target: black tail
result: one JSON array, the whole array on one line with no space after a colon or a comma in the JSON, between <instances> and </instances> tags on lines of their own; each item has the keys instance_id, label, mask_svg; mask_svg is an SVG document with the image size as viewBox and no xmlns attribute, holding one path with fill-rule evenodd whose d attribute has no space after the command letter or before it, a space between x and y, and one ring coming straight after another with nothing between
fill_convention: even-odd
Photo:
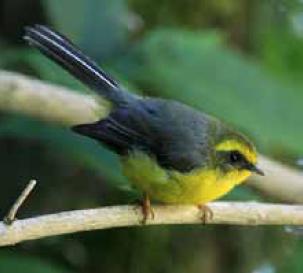
<instances>
[{"instance_id":1,"label":"black tail","mask_svg":"<svg viewBox=\"0 0 303 273\"><path fill-rule=\"evenodd\" d=\"M26 27L24 38L30 45L35 47L48 57L64 68L83 83L95 91L102 96L116 104L120 104L130 100L132 96L129 92L123 91L119 84L102 70L97 64L84 54L71 42L67 38L45 26L40 25L36 25L33 27Z\"/></svg>"}]
</instances>

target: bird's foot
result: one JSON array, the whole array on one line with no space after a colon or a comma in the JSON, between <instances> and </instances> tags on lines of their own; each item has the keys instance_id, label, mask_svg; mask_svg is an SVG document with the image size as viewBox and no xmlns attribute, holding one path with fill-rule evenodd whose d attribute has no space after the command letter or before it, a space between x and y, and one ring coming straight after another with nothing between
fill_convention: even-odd
<instances>
[{"instance_id":1,"label":"bird's foot","mask_svg":"<svg viewBox=\"0 0 303 273\"><path fill-rule=\"evenodd\" d=\"M152 208L150 200L148 195L146 194L145 193L141 206L143 217L142 222L140 223L145 224L149 218L153 220L155 218L155 214L153 208Z\"/></svg>"},{"instance_id":2,"label":"bird's foot","mask_svg":"<svg viewBox=\"0 0 303 273\"><path fill-rule=\"evenodd\" d=\"M205 224L210 220L213 218L213 211L207 206L203 204L200 204L197 206L201 213L201 220L203 224Z\"/></svg>"}]
</instances>

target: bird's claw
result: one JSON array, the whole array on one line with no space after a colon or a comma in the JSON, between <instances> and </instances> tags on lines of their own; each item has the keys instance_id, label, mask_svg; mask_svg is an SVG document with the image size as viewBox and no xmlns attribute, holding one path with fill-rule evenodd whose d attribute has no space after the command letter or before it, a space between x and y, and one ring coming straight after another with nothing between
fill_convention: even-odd
<instances>
[{"instance_id":1,"label":"bird's claw","mask_svg":"<svg viewBox=\"0 0 303 273\"><path fill-rule=\"evenodd\" d=\"M213 211L207 206L203 204L201 204L197 206L201 213L201 220L203 224L208 224L206 223L213 219Z\"/></svg>"},{"instance_id":2,"label":"bird's claw","mask_svg":"<svg viewBox=\"0 0 303 273\"><path fill-rule=\"evenodd\" d=\"M149 199L148 195L144 195L143 201L141 205L142 212L143 216L143 218L141 222L144 225L147 221L148 219L152 219L152 221L155 217L155 214L153 209L151 205L150 199Z\"/></svg>"}]
</instances>

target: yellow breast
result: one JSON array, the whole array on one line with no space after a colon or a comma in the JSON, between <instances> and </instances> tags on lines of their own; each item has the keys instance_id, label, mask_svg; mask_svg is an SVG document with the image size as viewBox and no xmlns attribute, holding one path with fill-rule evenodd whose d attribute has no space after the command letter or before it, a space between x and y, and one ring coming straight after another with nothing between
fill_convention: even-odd
<instances>
[{"instance_id":1,"label":"yellow breast","mask_svg":"<svg viewBox=\"0 0 303 273\"><path fill-rule=\"evenodd\" d=\"M169 171L162 168L153 160L145 154L140 152L136 152L131 155L122 159L122 165L124 174L128 177L133 185L141 191L147 193L151 198L165 203L182 204L203 204L216 199L222 196L228 192L236 185L240 183L250 175L250 172L245 170L241 171L232 171L225 175L217 170L198 169L186 174L175 171Z\"/></svg>"}]
</instances>

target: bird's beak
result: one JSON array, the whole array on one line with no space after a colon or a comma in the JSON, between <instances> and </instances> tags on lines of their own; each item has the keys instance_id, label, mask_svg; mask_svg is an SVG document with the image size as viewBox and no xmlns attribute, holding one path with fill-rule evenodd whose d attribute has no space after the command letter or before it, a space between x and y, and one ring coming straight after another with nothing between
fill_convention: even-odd
<instances>
[{"instance_id":1,"label":"bird's beak","mask_svg":"<svg viewBox=\"0 0 303 273\"><path fill-rule=\"evenodd\" d=\"M264 176L265 174L262 170L255 165L251 164L250 164L247 169L259 175Z\"/></svg>"}]
</instances>

